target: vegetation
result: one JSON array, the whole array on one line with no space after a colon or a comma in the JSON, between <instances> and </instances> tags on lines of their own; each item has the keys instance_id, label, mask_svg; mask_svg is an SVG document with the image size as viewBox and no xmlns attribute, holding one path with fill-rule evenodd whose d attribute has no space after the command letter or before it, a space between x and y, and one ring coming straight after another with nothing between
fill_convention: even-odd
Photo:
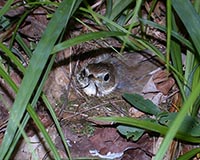
<instances>
[{"instance_id":1,"label":"vegetation","mask_svg":"<svg viewBox=\"0 0 200 160\"><path fill-rule=\"evenodd\" d=\"M155 160L162 159L170 144L175 137L181 140L198 144L200 135L199 119L198 114L200 101L199 97L200 93L200 70L199 66L200 48L200 32L199 28L200 24L200 19L199 12L200 4L198 0L191 1L171 0L166 0L166 26L160 25L152 21L151 16L156 6L157 0L152 0L152 5L148 13L147 18L142 18L142 8L145 2L141 0L123 0L125 1L116 0L112 1L108 0L105 2L106 12L104 15L94 11L88 1L76 0L64 0L60 3L56 2L38 0L34 1L27 0L26 3L20 3L13 5L14 0L8 0L0 11L1 38L0 45L1 54L0 57L0 75L13 90L16 94L16 98L12 107L6 131L0 149L0 159L9 159L16 148L16 145L21 135L26 139L28 139L24 129L30 117L32 118L39 129L42 133L55 159L60 159L60 155L36 113L34 109L40 97L48 108L65 146L65 149L71 159L70 153L55 113L42 90L55 59L56 53L80 43L105 37L115 37L122 43L121 52L125 49L132 50L140 50L147 49L156 54L164 63L167 69L172 72L181 94L182 102L177 108L181 108L177 114L165 113L170 124L160 124L164 114L158 107L135 95L124 94L124 98L145 113L156 116L156 120L152 122L149 119L141 120L130 118L118 118L114 117L100 118L96 118L99 120L113 121L124 125L128 125L150 131L159 133L165 137L163 142L158 152L155 157ZM50 20L41 38L32 50L26 45L18 31L24 20L33 10L41 6L47 8L49 15ZM66 30L70 20L75 20L88 27L84 22L79 19L80 15L89 19L97 26L102 29L97 32L92 31L89 33L83 34L74 38L63 41L63 34ZM148 25L166 34L166 56L150 42L151 37L146 34ZM23 5L27 8L24 13L16 20L10 19L5 15L9 10ZM9 72L9 65L17 68L19 72L24 76L19 88L12 79ZM14 41L20 46L29 59L28 67L23 66L20 53L13 52L13 47ZM196 148L178 159L190 159L200 152L200 148ZM4 41L8 38L3 32L9 32L11 29L13 33L11 36L9 45L5 45ZM183 53L186 57L184 69L182 58ZM131 31L137 28L139 34L135 35ZM186 128L196 122L192 129L189 130ZM139 98L143 105L136 103ZM54 8L55 12L49 9L48 8Z\"/></svg>"}]
</instances>

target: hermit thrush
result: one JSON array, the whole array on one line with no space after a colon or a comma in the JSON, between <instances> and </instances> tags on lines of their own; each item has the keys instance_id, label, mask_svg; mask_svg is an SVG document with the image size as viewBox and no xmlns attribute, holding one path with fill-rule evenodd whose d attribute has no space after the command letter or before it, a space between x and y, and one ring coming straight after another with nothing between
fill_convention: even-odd
<instances>
[{"instance_id":1,"label":"hermit thrush","mask_svg":"<svg viewBox=\"0 0 200 160\"><path fill-rule=\"evenodd\" d=\"M77 81L81 88L87 95L92 96L98 96L98 97L107 95L114 91L134 93L132 92L140 92L147 80L148 74L150 72L155 68L155 65L150 62L149 54L144 54L133 52L135 53L126 53L120 56L113 56L106 54L98 57L94 60L83 66L81 70L77 73L76 77Z\"/></svg>"}]
</instances>

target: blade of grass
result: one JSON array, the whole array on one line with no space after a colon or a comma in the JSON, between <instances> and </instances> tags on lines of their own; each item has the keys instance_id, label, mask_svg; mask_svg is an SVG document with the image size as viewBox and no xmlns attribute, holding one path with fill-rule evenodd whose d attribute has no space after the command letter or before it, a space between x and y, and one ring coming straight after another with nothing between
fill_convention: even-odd
<instances>
[{"instance_id":1,"label":"blade of grass","mask_svg":"<svg viewBox=\"0 0 200 160\"><path fill-rule=\"evenodd\" d=\"M200 18L198 14L194 8L189 0L183 0L185 1L179 0L172 0L172 5L179 17L183 23L188 32L190 37L191 37L193 43L199 55L200 55L200 44L199 46L200 38L200 32L199 28L200 24Z\"/></svg>"},{"instance_id":2,"label":"blade of grass","mask_svg":"<svg viewBox=\"0 0 200 160\"><path fill-rule=\"evenodd\" d=\"M176 160L186 160L193 159L195 155L196 155L200 152L200 148L197 148L193 149L181 156Z\"/></svg>"},{"instance_id":3,"label":"blade of grass","mask_svg":"<svg viewBox=\"0 0 200 160\"><path fill-rule=\"evenodd\" d=\"M193 54L189 51L187 51L186 56L186 60L185 69L186 67L185 74L184 73L185 80L186 82L184 83L188 84L184 86L184 88L186 96L187 97L190 95L192 87L191 89L192 78L191 80L191 75L193 71L194 63L194 54Z\"/></svg>"},{"instance_id":4,"label":"blade of grass","mask_svg":"<svg viewBox=\"0 0 200 160\"><path fill-rule=\"evenodd\" d=\"M129 33L131 33L131 29L132 31L134 24L138 21L137 18L138 20L138 15L140 11L140 10L143 0L137 0L136 5L134 9L134 10L131 20L131 24L130 24L128 29L128 33L127 33L125 38L126 38L127 40L130 35ZM126 45L126 42L128 41L124 41L121 48L120 53L122 53L123 52Z\"/></svg>"},{"instance_id":5,"label":"blade of grass","mask_svg":"<svg viewBox=\"0 0 200 160\"><path fill-rule=\"evenodd\" d=\"M41 96L41 97L43 101L46 105L49 111L51 116L52 116L54 122L60 136L66 150L66 152L70 160L72 159L68 146L67 146L65 138L63 134L62 130L58 121L55 113L47 98L43 93ZM35 101L33 99L32 105L35 105L37 101L36 101L40 95L41 92L44 84L52 67L55 60L56 55L54 55L51 57L51 61L50 61L48 66L46 70L42 80L39 87L38 88L37 92L39 92L35 94L39 96L38 97L34 97ZM49 145L51 148L50 149L55 152L56 150L55 146L53 145Z\"/></svg>"},{"instance_id":6,"label":"blade of grass","mask_svg":"<svg viewBox=\"0 0 200 160\"><path fill-rule=\"evenodd\" d=\"M30 59L32 55L32 52L28 46L26 44L19 34L16 34L16 40L23 49L26 54Z\"/></svg>"},{"instance_id":7,"label":"blade of grass","mask_svg":"<svg viewBox=\"0 0 200 160\"><path fill-rule=\"evenodd\" d=\"M9 149L10 145L12 142L17 129L17 125L20 121L22 117L23 116L27 105L36 86L44 68L49 56L53 49L53 47L61 32L63 28L67 23L72 14L73 14L72 11L75 5L77 8L77 4L80 4L81 0L74 2L76 1L70 0L65 0L61 3L60 3L59 7L50 21L41 39L36 48L35 52L32 57L21 85L21 87L20 87L11 111L9 120L8 124L0 150L1 156L0 154L0 159L4 159L5 156ZM7 141L4 140L7 139Z\"/></svg>"},{"instance_id":8,"label":"blade of grass","mask_svg":"<svg viewBox=\"0 0 200 160\"><path fill-rule=\"evenodd\" d=\"M112 10L113 2L109 0L106 0L106 12L105 17L110 18L111 14L112 14Z\"/></svg>"},{"instance_id":9,"label":"blade of grass","mask_svg":"<svg viewBox=\"0 0 200 160\"><path fill-rule=\"evenodd\" d=\"M129 5L131 4L129 3L133 3L133 0L125 0L121 1L115 1L115 3L113 5L112 12L109 18L111 20L113 20L121 14L122 14L123 10Z\"/></svg>"},{"instance_id":10,"label":"blade of grass","mask_svg":"<svg viewBox=\"0 0 200 160\"><path fill-rule=\"evenodd\" d=\"M165 58L163 54L164 53L160 53L162 52L157 49L159 48L157 48L151 44L146 41L142 39L138 39L136 40L140 43L147 49L151 52L156 54L160 59L161 60L164 62L165 62Z\"/></svg>"},{"instance_id":11,"label":"blade of grass","mask_svg":"<svg viewBox=\"0 0 200 160\"><path fill-rule=\"evenodd\" d=\"M18 89L17 85L16 85L10 77L4 70L1 65L0 68L0 74L2 77L9 85L14 91L16 93ZM22 124L17 124L17 125L19 128L20 136L22 132L22 134L25 139L26 143L27 141L30 147L31 147L29 139L24 130L26 122L24 125L22 121ZM5 158L6 159L10 159L11 154L15 147L17 142L18 142L18 140L20 137L19 135L18 139L14 138L14 139L13 143L9 149L9 150ZM27 123L28 119L28 118L25 118ZM29 118L29 115L24 116L26 117L28 116ZM17 134L16 135L17 137Z\"/></svg>"},{"instance_id":12,"label":"blade of grass","mask_svg":"<svg viewBox=\"0 0 200 160\"><path fill-rule=\"evenodd\" d=\"M183 1L181 0L172 0L172 4L178 16L179 16L188 32L191 39L197 51L198 55L200 55L200 48L199 44L200 38L200 32L199 28L200 24L200 18L199 16L193 7L190 1L188 0ZM187 114L188 113L190 108L194 106L193 105L198 97L200 93L200 83L198 83L195 87L193 91L189 97L185 102L178 115L170 128L168 133L165 138L155 158L155 160L159 160L163 158L165 153L169 146L176 133L182 122L184 118Z\"/></svg>"},{"instance_id":13,"label":"blade of grass","mask_svg":"<svg viewBox=\"0 0 200 160\"><path fill-rule=\"evenodd\" d=\"M17 57L16 59L16 57L5 45L0 42L0 47L1 51L3 51L10 59L18 68L22 73L24 73L26 69L24 67L21 63Z\"/></svg>"},{"instance_id":14,"label":"blade of grass","mask_svg":"<svg viewBox=\"0 0 200 160\"><path fill-rule=\"evenodd\" d=\"M179 42L184 44L184 45L188 47L188 49L192 51L193 52L195 52L195 50L191 42L183 37L183 36L176 32L172 30L172 34L173 38L174 38L179 41ZM166 27L163 26L154 22L146 20L147 19L140 19L140 20L144 25L148 25L147 24L151 26L164 32L166 32Z\"/></svg>"},{"instance_id":15,"label":"blade of grass","mask_svg":"<svg viewBox=\"0 0 200 160\"><path fill-rule=\"evenodd\" d=\"M68 154L69 159L73 159L71 157L69 148L67 144L66 145L66 140L63 133L59 123L57 119L57 117L52 107L47 98L44 94L42 94L42 98L45 104L50 112L51 115L55 124L57 129L62 141L67 154Z\"/></svg>"},{"instance_id":16,"label":"blade of grass","mask_svg":"<svg viewBox=\"0 0 200 160\"><path fill-rule=\"evenodd\" d=\"M10 47L11 48L12 48L16 35L19 28L22 23L27 16L31 11L32 10L29 10L24 13L22 14L24 15L21 15L19 20L18 21L14 30L12 33L12 37L10 41L10 45L9 43Z\"/></svg>"},{"instance_id":17,"label":"blade of grass","mask_svg":"<svg viewBox=\"0 0 200 160\"><path fill-rule=\"evenodd\" d=\"M154 9L155 9L157 2L157 0L153 0L151 5L150 8L147 18L149 21L150 19L152 14Z\"/></svg>"},{"instance_id":18,"label":"blade of grass","mask_svg":"<svg viewBox=\"0 0 200 160\"><path fill-rule=\"evenodd\" d=\"M81 7L80 10L90 14L96 19L102 19L105 23L106 21L106 24L110 31L118 31L126 33L131 35L131 33L123 27L119 25L113 21L97 13L92 11L90 8L91 7L87 7L90 9L86 9ZM139 43L134 39L129 40L131 39L124 37L123 37L119 37L122 41L126 41L126 45L127 44L136 50L142 49L144 47L139 44L141 43Z\"/></svg>"},{"instance_id":19,"label":"blade of grass","mask_svg":"<svg viewBox=\"0 0 200 160\"><path fill-rule=\"evenodd\" d=\"M53 150L51 150L53 153L54 158L56 159L60 159L59 153L58 152L51 139L51 138L47 132L44 126L41 122L37 114L31 106L29 105L27 108L27 110L31 116L35 123L42 133L45 139L45 143L46 141L49 145L49 147Z\"/></svg>"},{"instance_id":20,"label":"blade of grass","mask_svg":"<svg viewBox=\"0 0 200 160\"><path fill-rule=\"evenodd\" d=\"M155 132L162 134L160 135L165 135L167 134L169 130L168 127L158 124L154 122L149 121L140 119L125 117L97 117L93 119L99 121L105 121L118 123L130 126L132 126L144 129ZM179 132L174 136L179 139L185 141L193 143L198 143L200 142L200 138L199 137L195 137L187 134L188 133L183 133Z\"/></svg>"},{"instance_id":21,"label":"blade of grass","mask_svg":"<svg viewBox=\"0 0 200 160\"><path fill-rule=\"evenodd\" d=\"M35 94L32 103L31 101L31 106L30 104L26 107L31 108L33 106L35 106L42 90L44 84L47 78L52 66L55 59L55 54L51 59L47 68L45 71L45 73L41 82L38 88L36 93ZM14 138L14 140L5 158L5 159L9 159L18 141L21 136L21 129L19 128L19 129L16 134ZM52 141L50 140L49 142L48 136L45 136L44 137L45 141L47 142L48 146L53 153L56 159L59 159L59 155L58 155L56 147L54 146ZM30 116L35 116L31 114L33 113L26 113L25 117L23 119L21 124L18 125L20 126L18 127L25 128L26 125ZM35 122L37 126L42 124L38 124L38 121L40 121L40 119L35 120L36 117L34 117L34 121ZM47 133L46 131L40 130L41 131L43 135L46 135ZM70 155L69 157L71 158ZM40 127L39 129L41 129ZM68 154L69 156L69 153Z\"/></svg>"},{"instance_id":22,"label":"blade of grass","mask_svg":"<svg viewBox=\"0 0 200 160\"><path fill-rule=\"evenodd\" d=\"M171 41L171 37L172 25L172 13L171 4L171 0L167 0L167 41L166 56L166 66L167 70L169 70L170 58Z\"/></svg>"},{"instance_id":23,"label":"blade of grass","mask_svg":"<svg viewBox=\"0 0 200 160\"><path fill-rule=\"evenodd\" d=\"M173 65L180 74L183 75L183 66L182 62L181 49L179 43L178 43L173 39L172 38L171 48L171 52L170 56L171 54L172 63ZM178 31L178 27L176 25L175 19L173 15L172 18L172 26L173 30L177 32Z\"/></svg>"},{"instance_id":24,"label":"blade of grass","mask_svg":"<svg viewBox=\"0 0 200 160\"><path fill-rule=\"evenodd\" d=\"M17 92L18 88L14 82L12 80L9 75L5 72L4 67L3 69L1 64L0 66L0 74L3 79L8 83L6 84L10 84L8 85L14 90L12 91Z\"/></svg>"},{"instance_id":25,"label":"blade of grass","mask_svg":"<svg viewBox=\"0 0 200 160\"><path fill-rule=\"evenodd\" d=\"M102 22L101 21L99 21L99 18L94 14L93 13L95 13L87 1L85 0L83 2L86 7L86 8L82 8L83 9L87 10L89 14L90 13L95 21L98 25L102 25ZM86 8L88 8L86 9ZM80 9L81 9L81 8ZM105 22L104 23L105 23Z\"/></svg>"},{"instance_id":26,"label":"blade of grass","mask_svg":"<svg viewBox=\"0 0 200 160\"><path fill-rule=\"evenodd\" d=\"M166 61L164 55L154 46L148 42L142 39L143 40L139 39L138 38L138 42L139 42L147 49L158 56L160 59L161 60L164 62ZM170 69L173 71L175 76L177 76L176 81L177 79L178 86L182 86L182 85L183 83L181 82L185 82L185 80L182 74L179 73L176 69L177 68L175 68L171 65L169 65ZM184 88L182 87L180 89L181 95L183 95L183 99L185 100L186 99L184 91Z\"/></svg>"},{"instance_id":27,"label":"blade of grass","mask_svg":"<svg viewBox=\"0 0 200 160\"><path fill-rule=\"evenodd\" d=\"M4 7L0 9L0 17L1 17L7 12L14 1L15 0L8 0L7 3L3 6Z\"/></svg>"},{"instance_id":28,"label":"blade of grass","mask_svg":"<svg viewBox=\"0 0 200 160\"><path fill-rule=\"evenodd\" d=\"M61 43L57 44L54 48L52 54L56 54L55 53L65 49L71 46L82 43L83 42L89 41L90 40L94 40L96 39L109 37L114 36L122 36L126 35L122 32L110 32L102 31L100 32L93 32L81 35L72 39L70 39Z\"/></svg>"},{"instance_id":29,"label":"blade of grass","mask_svg":"<svg viewBox=\"0 0 200 160\"><path fill-rule=\"evenodd\" d=\"M194 75L192 77L192 92L196 87L197 85L200 81L200 67L199 62L197 58L195 58L193 72L194 70ZM193 116L197 116L198 115L199 105L198 105L200 102L200 101L199 97L198 97L194 105L190 107L192 108L191 109L189 113Z\"/></svg>"},{"instance_id":30,"label":"blade of grass","mask_svg":"<svg viewBox=\"0 0 200 160\"><path fill-rule=\"evenodd\" d=\"M84 26L91 32L95 32L94 30L95 29L93 29L88 25L79 19L77 18L75 18L78 22ZM106 46L111 48L114 52L119 53L117 49L116 49L111 45L110 45L107 43L105 43ZM103 34L102 37L99 37L103 42L104 40L102 39L108 36L106 35L104 36ZM113 35L113 37L117 37L117 36L119 32L116 32L116 35ZM95 37L91 39L96 39L97 37ZM106 32L109 34L110 34L110 32ZM102 31L100 31L98 32L95 33L98 33ZM104 32L103 30L102 32ZM88 38L87 36L86 38Z\"/></svg>"},{"instance_id":31,"label":"blade of grass","mask_svg":"<svg viewBox=\"0 0 200 160\"><path fill-rule=\"evenodd\" d=\"M195 0L193 6L194 4L194 7L199 14L200 12L200 1L199 0Z\"/></svg>"},{"instance_id":32,"label":"blade of grass","mask_svg":"<svg viewBox=\"0 0 200 160\"><path fill-rule=\"evenodd\" d=\"M48 134L45 129L45 131L44 132L44 128L41 123L39 118L37 118L32 112L31 108L32 109L31 105L28 105L28 111L31 111L30 113L29 113L34 120L36 124L42 132L46 141L54 155L56 159L59 159L59 155L56 148L53 143L51 139L50 140ZM5 158L6 159L10 159L12 152L15 148L16 144L18 141L20 137L21 133L23 133L23 138L24 136L27 141L28 139L28 138L25 133L24 130L26 124L30 116L27 113L25 117L23 120L22 124L18 124L16 125L20 128L19 129L15 137L14 138L13 142ZM54 61L55 57L55 55L50 62L50 66L48 67L46 72L46 76L44 76L43 80L40 84L40 86L33 100L32 105L35 105L42 89L42 87L49 72ZM5 81L9 84L16 93L18 89L18 88L16 85L5 71L0 66L0 74ZM68 152L66 153L69 153L69 149ZM59 124L56 125L59 126Z\"/></svg>"},{"instance_id":33,"label":"blade of grass","mask_svg":"<svg viewBox=\"0 0 200 160\"><path fill-rule=\"evenodd\" d=\"M191 106L194 104L200 93L200 83L199 83L189 97L185 102L178 115L175 119L170 128L169 129L169 130L157 154L156 155L155 160L158 160L163 159L164 155L173 139L175 136L179 128L188 112Z\"/></svg>"},{"instance_id":34,"label":"blade of grass","mask_svg":"<svg viewBox=\"0 0 200 160\"><path fill-rule=\"evenodd\" d=\"M177 71L180 75L183 75L183 71L182 56L181 50L180 43L178 43L172 36L171 45L171 54L170 52L172 64L173 66ZM180 88L183 99L183 103L184 101L186 96L184 91L184 87L185 81L186 80L182 81L181 82L181 78L175 73L174 72L174 76L178 85L179 89ZM172 15L172 29L177 32L178 32L178 27L177 27L174 15Z\"/></svg>"},{"instance_id":35,"label":"blade of grass","mask_svg":"<svg viewBox=\"0 0 200 160\"><path fill-rule=\"evenodd\" d=\"M80 10L82 11L90 14L94 17L96 17L96 19L100 18L101 19L107 23L113 26L115 26L116 30L114 31L120 31L121 32L128 33L128 31L124 28L122 26L118 25L114 22L107 18L91 10L84 8L81 7ZM130 32L129 34L131 34Z\"/></svg>"}]
</instances>

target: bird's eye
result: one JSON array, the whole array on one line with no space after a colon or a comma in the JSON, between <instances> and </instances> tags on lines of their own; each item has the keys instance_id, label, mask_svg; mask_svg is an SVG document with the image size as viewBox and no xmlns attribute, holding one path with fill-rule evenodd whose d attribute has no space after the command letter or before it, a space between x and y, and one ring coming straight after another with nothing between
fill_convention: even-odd
<instances>
[{"instance_id":1,"label":"bird's eye","mask_svg":"<svg viewBox=\"0 0 200 160\"><path fill-rule=\"evenodd\" d=\"M89 80L90 79L93 79L95 77L93 76L95 75L92 74L88 75Z\"/></svg>"},{"instance_id":2,"label":"bird's eye","mask_svg":"<svg viewBox=\"0 0 200 160\"><path fill-rule=\"evenodd\" d=\"M109 73L108 73L104 75L104 81L108 81L110 77Z\"/></svg>"},{"instance_id":3,"label":"bird's eye","mask_svg":"<svg viewBox=\"0 0 200 160\"><path fill-rule=\"evenodd\" d=\"M86 76L86 70L84 68L81 72L81 76L84 77Z\"/></svg>"}]
</instances>

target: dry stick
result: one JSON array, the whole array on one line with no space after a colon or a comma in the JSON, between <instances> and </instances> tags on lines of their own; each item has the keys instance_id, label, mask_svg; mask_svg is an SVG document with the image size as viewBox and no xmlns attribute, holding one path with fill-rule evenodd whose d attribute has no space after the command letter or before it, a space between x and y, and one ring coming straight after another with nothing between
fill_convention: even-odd
<instances>
[{"instance_id":1,"label":"dry stick","mask_svg":"<svg viewBox=\"0 0 200 160\"><path fill-rule=\"evenodd\" d=\"M7 126L8 120L9 119L4 120L0 125L0 133L5 132Z\"/></svg>"},{"instance_id":2,"label":"dry stick","mask_svg":"<svg viewBox=\"0 0 200 160\"><path fill-rule=\"evenodd\" d=\"M109 103L118 111L118 112L124 114L122 115L128 116L128 114L124 111L119 108L115 103L115 101L113 101ZM122 99L121 101L123 101Z\"/></svg>"},{"instance_id":3,"label":"dry stick","mask_svg":"<svg viewBox=\"0 0 200 160\"><path fill-rule=\"evenodd\" d=\"M73 115L66 118L61 119L64 120L72 118L78 115L81 115L83 113L90 111L90 110L98 108L105 105L111 104L110 100L109 102L105 102L105 103L94 106L86 110L76 113ZM115 100L117 101L113 101L116 102L121 102L124 100ZM81 104L83 105L86 103Z\"/></svg>"},{"instance_id":4,"label":"dry stick","mask_svg":"<svg viewBox=\"0 0 200 160\"><path fill-rule=\"evenodd\" d=\"M66 94L67 101L64 102L64 104L62 106L60 111L58 115L60 117L65 107L66 103L68 101L69 95L70 90L72 81L72 76L74 73L75 69L77 66L77 64L75 64L75 67L70 67L70 74L68 78L69 78L69 83L66 88ZM62 68L64 72L66 72L65 69ZM72 68L74 69L71 69ZM67 73L66 74L67 76Z\"/></svg>"}]
</instances>

